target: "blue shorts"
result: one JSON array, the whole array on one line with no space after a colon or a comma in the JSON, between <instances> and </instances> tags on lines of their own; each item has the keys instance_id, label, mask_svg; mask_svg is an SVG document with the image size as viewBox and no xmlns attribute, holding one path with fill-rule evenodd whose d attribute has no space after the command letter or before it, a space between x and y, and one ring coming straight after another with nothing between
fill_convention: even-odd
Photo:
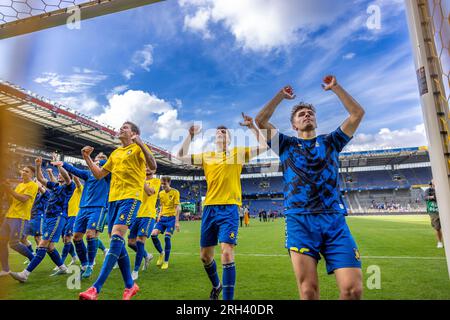
<instances>
[{"instance_id":1,"label":"blue shorts","mask_svg":"<svg viewBox=\"0 0 450 320\"><path fill-rule=\"evenodd\" d=\"M159 230L161 234L164 234L165 232L169 233L173 235L175 228L176 217L174 216L162 216L159 221L160 222L157 222L154 228Z\"/></svg>"},{"instance_id":2,"label":"blue shorts","mask_svg":"<svg viewBox=\"0 0 450 320\"><path fill-rule=\"evenodd\" d=\"M130 229L130 232L128 238L131 239L135 239L138 237L149 237L155 225L155 219L147 217L142 217L140 218L136 218L133 224Z\"/></svg>"},{"instance_id":3,"label":"blue shorts","mask_svg":"<svg viewBox=\"0 0 450 320\"><path fill-rule=\"evenodd\" d=\"M201 227L201 232L200 247L206 247L215 246L219 243L226 243L234 245L237 245L238 230L239 224L239 214L237 205L208 205L204 207L203 211Z\"/></svg>"},{"instance_id":4,"label":"blue shorts","mask_svg":"<svg viewBox=\"0 0 450 320\"><path fill-rule=\"evenodd\" d=\"M334 214L308 214L286 215L286 247L289 251L293 251L308 255L319 261L320 259L320 253L325 258L327 271L331 275L336 269L343 268L361 268L360 255L356 244L347 225L344 214L339 213Z\"/></svg>"},{"instance_id":5,"label":"blue shorts","mask_svg":"<svg viewBox=\"0 0 450 320\"><path fill-rule=\"evenodd\" d=\"M106 219L106 211L104 207L88 207L84 208L80 208L79 212L76 218L74 226L74 233L86 233L87 230L95 230L103 233L104 226Z\"/></svg>"},{"instance_id":6,"label":"blue shorts","mask_svg":"<svg viewBox=\"0 0 450 320\"><path fill-rule=\"evenodd\" d=\"M25 231L25 235L28 236L42 236L44 227L44 219L43 215L37 215L33 217L26 224Z\"/></svg>"},{"instance_id":7,"label":"blue shorts","mask_svg":"<svg viewBox=\"0 0 450 320\"><path fill-rule=\"evenodd\" d=\"M120 200L109 203L108 214L108 232L111 233L114 225L125 225L129 227L133 224L141 204L141 200L131 199L126 199L124 200Z\"/></svg>"},{"instance_id":8,"label":"blue shorts","mask_svg":"<svg viewBox=\"0 0 450 320\"><path fill-rule=\"evenodd\" d=\"M63 230L63 236L71 236L73 235L74 225L76 218L76 216L72 216L67 218L66 223Z\"/></svg>"},{"instance_id":9,"label":"blue shorts","mask_svg":"<svg viewBox=\"0 0 450 320\"><path fill-rule=\"evenodd\" d=\"M58 243L59 240L65 227L67 218L63 216L59 216L55 217L46 217L44 221L44 231L42 239L45 240L49 240L49 241L54 243Z\"/></svg>"},{"instance_id":10,"label":"blue shorts","mask_svg":"<svg viewBox=\"0 0 450 320\"><path fill-rule=\"evenodd\" d=\"M18 218L5 218L0 228L0 239L4 240L8 240L11 242L16 242L22 239L24 232L26 221Z\"/></svg>"}]
</instances>

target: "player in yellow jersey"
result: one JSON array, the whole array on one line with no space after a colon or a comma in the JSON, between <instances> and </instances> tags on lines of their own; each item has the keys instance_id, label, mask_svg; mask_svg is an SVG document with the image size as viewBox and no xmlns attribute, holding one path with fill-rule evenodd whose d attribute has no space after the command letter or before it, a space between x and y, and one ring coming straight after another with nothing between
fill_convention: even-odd
<instances>
[{"instance_id":1,"label":"player in yellow jersey","mask_svg":"<svg viewBox=\"0 0 450 320\"><path fill-rule=\"evenodd\" d=\"M218 300L223 285L223 300L230 300L234 299L234 290L236 275L234 260L234 248L237 243L239 220L238 208L242 205L240 177L243 164L259 154L267 150L267 145L263 137L255 125L251 117L242 114L244 121L240 125L248 128L256 135L259 145L255 147L237 147L230 149L231 135L228 129L223 126L217 127L215 137L216 151L187 155L191 141L200 131L199 126L192 126L189 130L189 134L185 140L178 154L179 158L186 163L202 166L204 171L207 184L207 190L202 217L201 236L201 259L213 287L210 294L210 300ZM223 267L223 284L220 283L214 258L214 249L219 241L222 253L221 260Z\"/></svg>"},{"instance_id":2,"label":"player in yellow jersey","mask_svg":"<svg viewBox=\"0 0 450 320\"><path fill-rule=\"evenodd\" d=\"M170 187L171 178L167 176L161 177L161 185L163 190L159 191L160 207L160 212L157 223L151 234L152 240L156 248L160 255L156 265L161 267L161 269L167 269L169 264L169 260L171 249L171 238L175 229L179 232L180 228L179 223L179 215L181 210L180 199L180 194L178 190ZM165 234L165 243L164 252L158 238L159 234Z\"/></svg>"},{"instance_id":3,"label":"player in yellow jersey","mask_svg":"<svg viewBox=\"0 0 450 320\"><path fill-rule=\"evenodd\" d=\"M0 272L0 276L8 275L10 272L8 260L8 243L11 248L27 258L31 261L34 256L32 251L20 242L23 235L25 225L25 221L30 220L31 216L31 210L38 191L38 185L33 180L35 172L35 168L31 166L25 166L20 172L22 181L17 185L15 189L12 189L9 182L5 181L0 184L0 188L13 200L7 212L5 219L0 228L0 260L2 269Z\"/></svg>"},{"instance_id":4,"label":"player in yellow jersey","mask_svg":"<svg viewBox=\"0 0 450 320\"><path fill-rule=\"evenodd\" d=\"M94 148L87 146L82 149L83 157L96 179L102 179L111 173L111 180L109 196L109 213L108 230L111 235L110 247L104 261L98 278L91 288L79 294L79 298L83 300L96 300L104 283L117 261L125 283L125 289L123 295L123 300L129 300L138 292L139 288L132 278L131 274L129 257L126 249L124 237L135 219L143 198L145 179L147 166L151 170L156 170L156 162L149 148L140 138L140 130L134 123L127 121L121 126L118 137L121 142L122 146L113 151L107 161L102 167L98 167L93 161L90 156Z\"/></svg>"},{"instance_id":5,"label":"player in yellow jersey","mask_svg":"<svg viewBox=\"0 0 450 320\"><path fill-rule=\"evenodd\" d=\"M78 177L71 175L75 183L76 187L68 203L68 216L63 232L63 239L64 245L61 256L62 261L64 262L68 254L72 255L72 260L69 264L70 266L79 260L75 253L75 249L72 242L73 238L73 230L75 221L79 211L81 197L83 190L83 186L80 181Z\"/></svg>"},{"instance_id":6,"label":"player in yellow jersey","mask_svg":"<svg viewBox=\"0 0 450 320\"><path fill-rule=\"evenodd\" d=\"M144 261L143 271L147 269L154 256L145 250L145 244L154 227L156 218L156 205L161 184L161 180L154 176L155 171L153 171L147 168L146 173L146 178L144 188L144 193L143 200L135 221L131 227L128 239L128 246L136 252L136 255L134 268L132 275L133 280L138 279L138 272L143 259Z\"/></svg>"}]
</instances>

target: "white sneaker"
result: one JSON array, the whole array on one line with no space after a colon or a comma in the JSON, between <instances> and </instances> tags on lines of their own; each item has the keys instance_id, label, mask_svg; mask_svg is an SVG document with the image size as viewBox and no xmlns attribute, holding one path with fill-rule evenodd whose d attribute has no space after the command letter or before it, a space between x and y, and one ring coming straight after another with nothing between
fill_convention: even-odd
<instances>
[{"instance_id":1,"label":"white sneaker","mask_svg":"<svg viewBox=\"0 0 450 320\"><path fill-rule=\"evenodd\" d=\"M14 272L10 272L9 275L14 279L22 283L26 282L28 278L28 273L27 275L25 271L21 271L23 272L17 272L19 273Z\"/></svg>"},{"instance_id":2,"label":"white sneaker","mask_svg":"<svg viewBox=\"0 0 450 320\"><path fill-rule=\"evenodd\" d=\"M117 261L113 268L114 269L120 268L119 267Z\"/></svg>"},{"instance_id":3,"label":"white sneaker","mask_svg":"<svg viewBox=\"0 0 450 320\"><path fill-rule=\"evenodd\" d=\"M132 275L132 280L134 281L138 279L138 272L136 271L132 271L131 277Z\"/></svg>"},{"instance_id":4,"label":"white sneaker","mask_svg":"<svg viewBox=\"0 0 450 320\"><path fill-rule=\"evenodd\" d=\"M51 270L54 271L58 271L59 269L59 267L57 266L53 269Z\"/></svg>"},{"instance_id":5,"label":"white sneaker","mask_svg":"<svg viewBox=\"0 0 450 320\"><path fill-rule=\"evenodd\" d=\"M1 270L0 273L0 277L7 276L11 273L8 271Z\"/></svg>"},{"instance_id":6,"label":"white sneaker","mask_svg":"<svg viewBox=\"0 0 450 320\"><path fill-rule=\"evenodd\" d=\"M438 242L437 244L437 248L444 248L444 246L442 242Z\"/></svg>"},{"instance_id":7,"label":"white sneaker","mask_svg":"<svg viewBox=\"0 0 450 320\"><path fill-rule=\"evenodd\" d=\"M143 271L147 270L150 264L150 263L154 257L153 256L152 254L148 253L147 257L144 260L144 264L142 268Z\"/></svg>"}]
</instances>

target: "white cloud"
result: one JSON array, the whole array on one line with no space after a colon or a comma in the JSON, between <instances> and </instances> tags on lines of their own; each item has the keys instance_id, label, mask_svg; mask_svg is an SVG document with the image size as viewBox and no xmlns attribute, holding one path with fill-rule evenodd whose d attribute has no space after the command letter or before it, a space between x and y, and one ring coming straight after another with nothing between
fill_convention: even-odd
<instances>
[{"instance_id":1,"label":"white cloud","mask_svg":"<svg viewBox=\"0 0 450 320\"><path fill-rule=\"evenodd\" d=\"M143 137L149 139L156 139L160 141L165 140L166 144L171 144L169 139L172 138L172 134L175 129L184 128L187 126L178 118L178 110L168 102L159 98L153 94L138 90L129 90L121 94L113 94L109 99L108 106L104 109L103 113L97 116L96 119L113 127L118 128L122 125L124 121L131 121L137 124L141 129Z\"/></svg>"},{"instance_id":2,"label":"white cloud","mask_svg":"<svg viewBox=\"0 0 450 320\"><path fill-rule=\"evenodd\" d=\"M135 52L132 59L133 63L139 66L143 69L147 71L150 71L150 67L153 63L153 46L149 44L147 44L142 49Z\"/></svg>"},{"instance_id":3,"label":"white cloud","mask_svg":"<svg viewBox=\"0 0 450 320\"><path fill-rule=\"evenodd\" d=\"M331 25L345 8L335 1L327 0L282 0L245 0L235 1L231 6L229 0L179 0L179 4L186 12L184 28L193 32L199 32L204 35L211 35L212 25L221 25L233 35L238 45L245 49L257 51L269 51L273 49L288 46L305 38L305 34L324 25Z\"/></svg>"},{"instance_id":4,"label":"white cloud","mask_svg":"<svg viewBox=\"0 0 450 320\"><path fill-rule=\"evenodd\" d=\"M122 72L122 76L127 80L130 80L132 76L133 78L134 74L131 70L127 69Z\"/></svg>"},{"instance_id":5,"label":"white cloud","mask_svg":"<svg viewBox=\"0 0 450 320\"><path fill-rule=\"evenodd\" d=\"M361 133L356 135L352 141L345 149L345 151L359 151L390 148L415 147L427 145L427 142L424 124L414 126L414 128L404 128L396 130L392 130L388 128L382 128L375 134L367 134Z\"/></svg>"},{"instance_id":6,"label":"white cloud","mask_svg":"<svg viewBox=\"0 0 450 320\"><path fill-rule=\"evenodd\" d=\"M83 93L94 87L107 78L107 76L98 72L93 71L85 69L82 70L75 68L73 74L69 75L62 75L52 72L45 72L40 76L34 79L34 82L41 84L45 86L54 92L62 94Z\"/></svg>"},{"instance_id":7,"label":"white cloud","mask_svg":"<svg viewBox=\"0 0 450 320\"><path fill-rule=\"evenodd\" d=\"M119 94L127 90L129 86L127 85L120 85L115 87L114 87L107 96L107 100L108 99L112 98L115 94Z\"/></svg>"},{"instance_id":8,"label":"white cloud","mask_svg":"<svg viewBox=\"0 0 450 320\"><path fill-rule=\"evenodd\" d=\"M84 114L93 115L97 114L102 111L102 106L95 98L91 96L86 93L82 93L75 96L61 96L54 99L66 107L69 107L80 112Z\"/></svg>"},{"instance_id":9,"label":"white cloud","mask_svg":"<svg viewBox=\"0 0 450 320\"><path fill-rule=\"evenodd\" d=\"M195 32L200 32L203 36L206 40L212 37L211 32L210 32L208 27L208 23L211 18L211 12L205 9L200 9L193 15L186 15L184 21L184 30L191 30Z\"/></svg>"},{"instance_id":10,"label":"white cloud","mask_svg":"<svg viewBox=\"0 0 450 320\"><path fill-rule=\"evenodd\" d=\"M353 59L356 55L355 53L351 52L349 53L348 53L342 56L344 57L341 57L345 60L349 60Z\"/></svg>"}]
</instances>

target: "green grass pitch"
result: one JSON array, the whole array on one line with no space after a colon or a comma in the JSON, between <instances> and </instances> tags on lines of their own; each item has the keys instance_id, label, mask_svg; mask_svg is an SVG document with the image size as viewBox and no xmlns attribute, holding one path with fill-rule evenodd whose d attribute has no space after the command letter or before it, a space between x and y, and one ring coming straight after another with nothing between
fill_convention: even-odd
<instances>
[{"instance_id":1,"label":"green grass pitch","mask_svg":"<svg viewBox=\"0 0 450 320\"><path fill-rule=\"evenodd\" d=\"M359 247L362 258L364 279L364 299L450 299L450 281L448 276L444 250L436 248L436 240L427 215L419 216L386 216L348 217L348 223ZM239 228L239 244L236 249L237 281L235 299L299 299L292 269L287 252L284 248L284 219L264 223L252 218L249 228ZM156 251L150 239L146 245L147 250L155 255L149 270L140 272L137 282L141 289L135 299L147 299L192 300L209 298L210 284L199 258L200 222L181 222L181 232L174 234L169 270L160 270L156 265ZM97 277L104 255L99 251L93 278L81 281L81 289L67 289L68 276L49 277L54 266L47 256L41 265L31 274L27 283L21 284L9 277L0 277L0 288L4 288L1 299L77 299L79 292L89 287ZM123 287L120 271L117 269L112 272L101 293L100 299L121 299ZM338 299L338 294L334 276L326 275L324 263L322 259L319 264L321 299ZM367 281L371 275L366 269L372 265L379 266L381 273L381 289L368 289ZM10 263L12 271L22 271L24 258L15 253L10 254ZM216 249L216 259L221 275L219 248ZM104 234L102 238L106 246L109 242ZM134 252L129 256L134 262Z\"/></svg>"}]
</instances>

